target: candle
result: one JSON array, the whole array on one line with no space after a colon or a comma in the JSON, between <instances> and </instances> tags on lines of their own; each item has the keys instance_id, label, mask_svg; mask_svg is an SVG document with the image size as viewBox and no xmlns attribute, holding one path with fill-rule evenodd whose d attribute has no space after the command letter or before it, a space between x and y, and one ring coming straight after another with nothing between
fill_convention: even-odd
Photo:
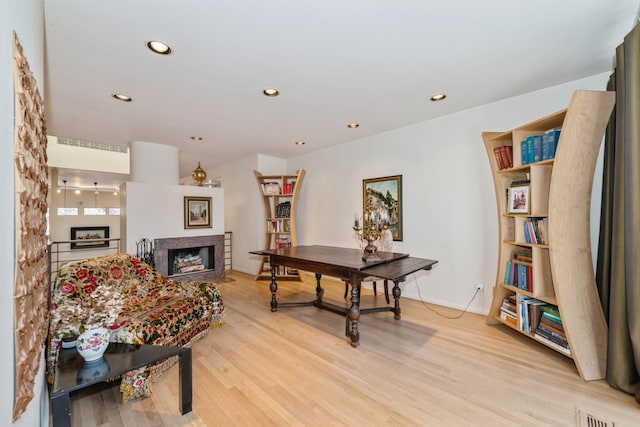
<instances>
[{"instance_id":1,"label":"candle","mask_svg":"<svg viewBox=\"0 0 640 427\"><path fill-rule=\"evenodd\" d=\"M354 215L354 225L356 228L359 227L359 217L357 211Z\"/></svg>"}]
</instances>

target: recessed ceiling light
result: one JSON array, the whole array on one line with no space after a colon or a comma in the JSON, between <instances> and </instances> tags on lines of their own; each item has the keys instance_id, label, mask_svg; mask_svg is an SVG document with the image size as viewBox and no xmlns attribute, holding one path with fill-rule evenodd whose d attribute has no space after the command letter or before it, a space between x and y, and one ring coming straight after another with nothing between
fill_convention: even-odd
<instances>
[{"instance_id":1,"label":"recessed ceiling light","mask_svg":"<svg viewBox=\"0 0 640 427\"><path fill-rule=\"evenodd\" d=\"M270 97L275 97L279 95L279 91L277 89L273 88L267 88L263 90L263 94Z\"/></svg>"},{"instance_id":2,"label":"recessed ceiling light","mask_svg":"<svg viewBox=\"0 0 640 427\"><path fill-rule=\"evenodd\" d=\"M197 136L191 136L190 139L194 141L202 141L203 139L203 137Z\"/></svg>"},{"instance_id":3,"label":"recessed ceiling light","mask_svg":"<svg viewBox=\"0 0 640 427\"><path fill-rule=\"evenodd\" d=\"M155 53L162 55L168 55L172 53L172 49L168 45L163 42L159 41L148 41L146 44L149 49Z\"/></svg>"},{"instance_id":4,"label":"recessed ceiling light","mask_svg":"<svg viewBox=\"0 0 640 427\"><path fill-rule=\"evenodd\" d=\"M132 100L132 98L126 95L122 94L113 94L112 97L118 100L125 102L131 102Z\"/></svg>"},{"instance_id":5,"label":"recessed ceiling light","mask_svg":"<svg viewBox=\"0 0 640 427\"><path fill-rule=\"evenodd\" d=\"M435 102L438 101L444 100L446 97L446 95L444 94L436 94L431 97L430 100Z\"/></svg>"},{"instance_id":6,"label":"recessed ceiling light","mask_svg":"<svg viewBox=\"0 0 640 427\"><path fill-rule=\"evenodd\" d=\"M306 142L304 141L296 141L295 144L301 146L306 144Z\"/></svg>"},{"instance_id":7,"label":"recessed ceiling light","mask_svg":"<svg viewBox=\"0 0 640 427\"><path fill-rule=\"evenodd\" d=\"M357 123L351 123L346 126L349 128L354 129L359 127L359 124Z\"/></svg>"}]
</instances>

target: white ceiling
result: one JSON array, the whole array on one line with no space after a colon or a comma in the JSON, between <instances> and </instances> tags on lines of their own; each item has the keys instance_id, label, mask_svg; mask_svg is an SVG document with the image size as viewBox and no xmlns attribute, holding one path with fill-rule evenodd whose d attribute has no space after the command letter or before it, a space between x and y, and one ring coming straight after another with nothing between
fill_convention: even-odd
<instances>
[{"instance_id":1,"label":"white ceiling","mask_svg":"<svg viewBox=\"0 0 640 427\"><path fill-rule=\"evenodd\" d=\"M125 146L136 140L178 146L181 154L181 176L186 176L200 160L204 168L257 153L285 158L320 149L554 85L611 70L615 49L634 25L639 0L392 0L206 0L45 0L46 51L45 92L48 134L62 137ZM148 40L163 40L173 48L170 56L155 55L144 46ZM261 93L267 87L279 88L281 96L270 99ZM132 103L118 102L110 95L122 92L134 98ZM448 95L444 102L430 102L429 97L442 91ZM346 128L351 121L361 124L358 129ZM203 136L201 143L189 140L192 135ZM293 144L300 139L307 143L301 147Z\"/></svg>"}]
</instances>

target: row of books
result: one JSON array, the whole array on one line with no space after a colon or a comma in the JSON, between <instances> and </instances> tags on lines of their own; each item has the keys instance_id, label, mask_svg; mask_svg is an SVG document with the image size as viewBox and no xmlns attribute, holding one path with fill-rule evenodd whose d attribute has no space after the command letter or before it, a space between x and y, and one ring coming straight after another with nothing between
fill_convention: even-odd
<instances>
[{"instance_id":1,"label":"row of books","mask_svg":"<svg viewBox=\"0 0 640 427\"><path fill-rule=\"evenodd\" d=\"M505 284L517 287L519 289L531 292L533 291L533 279L532 275L533 271L532 262L532 255L530 250L523 250L515 251L512 259L507 261L506 265L504 281Z\"/></svg>"},{"instance_id":2,"label":"row of books","mask_svg":"<svg viewBox=\"0 0 640 427\"><path fill-rule=\"evenodd\" d=\"M290 267L284 266L276 266L275 270L275 274L278 275L294 275L298 274L298 270ZM271 273L271 267L269 262L265 262L263 265L262 272L265 273Z\"/></svg>"},{"instance_id":3,"label":"row of books","mask_svg":"<svg viewBox=\"0 0 640 427\"><path fill-rule=\"evenodd\" d=\"M533 334L537 339L546 343L550 346L566 354L570 355L570 350L560 315L557 306L526 296L517 296L513 293L504 299L500 309L500 318L506 323L528 334Z\"/></svg>"},{"instance_id":4,"label":"row of books","mask_svg":"<svg viewBox=\"0 0 640 427\"><path fill-rule=\"evenodd\" d=\"M512 146L508 145L509 146L499 146L494 148L494 153L499 170L508 169L513 167L513 150Z\"/></svg>"},{"instance_id":5,"label":"row of books","mask_svg":"<svg viewBox=\"0 0 640 427\"><path fill-rule=\"evenodd\" d=\"M517 296L513 294L508 296L503 300L500 309L500 318L506 323L528 334L533 334L538 340L543 341L550 346L566 354L570 355L571 353L558 308L557 306L526 296Z\"/></svg>"},{"instance_id":6,"label":"row of books","mask_svg":"<svg viewBox=\"0 0 640 427\"><path fill-rule=\"evenodd\" d=\"M548 130L542 135L531 135L521 142L521 154L522 164L524 165L546 160L554 158L559 140L561 130L557 128Z\"/></svg>"},{"instance_id":7,"label":"row of books","mask_svg":"<svg viewBox=\"0 0 640 427\"><path fill-rule=\"evenodd\" d=\"M525 221L523 225L524 229L525 240L527 243L538 244L548 244L548 218L530 218Z\"/></svg>"},{"instance_id":8,"label":"row of books","mask_svg":"<svg viewBox=\"0 0 640 427\"><path fill-rule=\"evenodd\" d=\"M500 318L504 321L512 326L517 328L518 325L516 301L516 297L515 294L512 294L504 299L500 309Z\"/></svg>"},{"instance_id":9,"label":"row of books","mask_svg":"<svg viewBox=\"0 0 640 427\"><path fill-rule=\"evenodd\" d=\"M288 202L282 202L275 206L275 217L278 218L288 218L290 217L291 209L291 202L287 201Z\"/></svg>"},{"instance_id":10,"label":"row of books","mask_svg":"<svg viewBox=\"0 0 640 427\"><path fill-rule=\"evenodd\" d=\"M295 184L295 180L290 182L286 182L282 184L282 188L278 182L267 182L263 183L263 191L265 195L281 195L279 194L288 195L292 195Z\"/></svg>"},{"instance_id":11,"label":"row of books","mask_svg":"<svg viewBox=\"0 0 640 427\"><path fill-rule=\"evenodd\" d=\"M275 240L275 248L284 248L291 247L291 243L288 238L278 238L276 239Z\"/></svg>"},{"instance_id":12,"label":"row of books","mask_svg":"<svg viewBox=\"0 0 640 427\"><path fill-rule=\"evenodd\" d=\"M555 306L549 304L541 308L542 312L535 329L535 337L540 340L545 342L551 346L567 354L570 354L570 349L558 308Z\"/></svg>"},{"instance_id":13,"label":"row of books","mask_svg":"<svg viewBox=\"0 0 640 427\"><path fill-rule=\"evenodd\" d=\"M267 221L267 232L272 232L270 233L277 232L275 233L282 232L286 232L284 233L290 232L290 221L287 217L287 219L273 220Z\"/></svg>"}]
</instances>

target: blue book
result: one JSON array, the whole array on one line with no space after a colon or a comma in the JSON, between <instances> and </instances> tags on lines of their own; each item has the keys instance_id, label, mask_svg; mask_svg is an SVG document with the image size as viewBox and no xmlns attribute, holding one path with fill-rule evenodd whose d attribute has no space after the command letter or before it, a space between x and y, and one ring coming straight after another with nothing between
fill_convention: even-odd
<instances>
[{"instance_id":1,"label":"blue book","mask_svg":"<svg viewBox=\"0 0 640 427\"><path fill-rule=\"evenodd\" d=\"M532 243L532 241L529 228L527 221L526 220L523 224L525 239L526 243Z\"/></svg>"},{"instance_id":2,"label":"blue book","mask_svg":"<svg viewBox=\"0 0 640 427\"><path fill-rule=\"evenodd\" d=\"M533 163L534 159L534 137L530 135L527 139L527 162L528 164Z\"/></svg>"},{"instance_id":3,"label":"blue book","mask_svg":"<svg viewBox=\"0 0 640 427\"><path fill-rule=\"evenodd\" d=\"M538 162L542 160L542 139L540 135L537 135L532 137L533 141L533 161L531 162Z\"/></svg>"},{"instance_id":4,"label":"blue book","mask_svg":"<svg viewBox=\"0 0 640 427\"><path fill-rule=\"evenodd\" d=\"M546 132L549 136L549 158L554 158L559 140L561 131L560 129L551 129Z\"/></svg>"},{"instance_id":5,"label":"blue book","mask_svg":"<svg viewBox=\"0 0 640 427\"><path fill-rule=\"evenodd\" d=\"M546 134L542 135L541 142L542 160L546 160L550 158L549 155L549 133L544 133Z\"/></svg>"},{"instance_id":6,"label":"blue book","mask_svg":"<svg viewBox=\"0 0 640 427\"><path fill-rule=\"evenodd\" d=\"M526 139L522 141L521 142L521 157L522 165L525 165L529 163L528 160L527 140Z\"/></svg>"},{"instance_id":7,"label":"blue book","mask_svg":"<svg viewBox=\"0 0 640 427\"><path fill-rule=\"evenodd\" d=\"M527 277L528 275L527 270L527 266L520 264L518 264L518 288L524 290L528 290L527 281Z\"/></svg>"}]
</instances>

